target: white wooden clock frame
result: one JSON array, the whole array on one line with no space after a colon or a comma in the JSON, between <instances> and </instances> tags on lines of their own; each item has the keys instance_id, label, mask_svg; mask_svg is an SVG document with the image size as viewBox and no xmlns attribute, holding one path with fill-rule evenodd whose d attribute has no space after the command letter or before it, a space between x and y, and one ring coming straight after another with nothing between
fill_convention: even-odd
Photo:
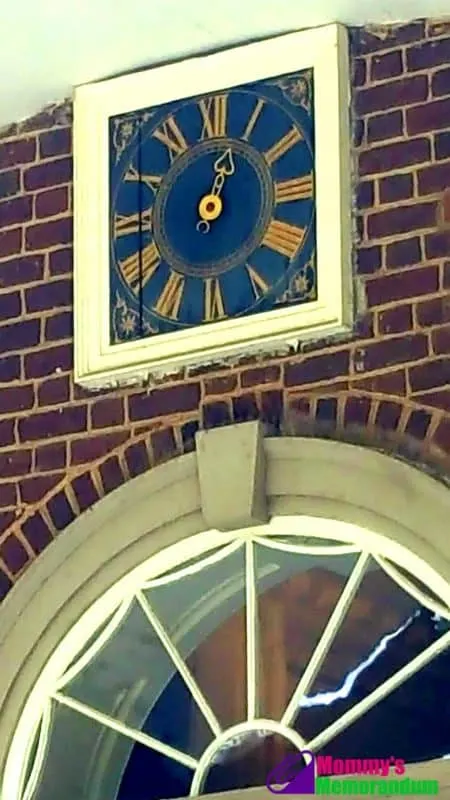
<instances>
[{"instance_id":1,"label":"white wooden clock frame","mask_svg":"<svg viewBox=\"0 0 450 800\"><path fill-rule=\"evenodd\" d=\"M349 330L352 322L351 240L351 176L349 111L350 97L347 34L344 27L335 24L315 29L281 36L273 39L80 87L75 90L74 141L75 266L75 381L91 388L146 381L153 375L173 372L185 366L227 359L245 352L279 350L306 338L328 336ZM111 116L295 72L306 68L313 68L314 88L318 300L305 304L134 341L111 345L109 333L109 158L108 123Z\"/></svg>"}]
</instances>

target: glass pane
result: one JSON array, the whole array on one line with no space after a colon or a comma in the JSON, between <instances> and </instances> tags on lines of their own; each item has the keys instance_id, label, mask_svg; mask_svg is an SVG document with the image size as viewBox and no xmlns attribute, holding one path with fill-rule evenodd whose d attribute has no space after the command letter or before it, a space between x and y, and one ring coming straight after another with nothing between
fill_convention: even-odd
<instances>
[{"instance_id":1,"label":"glass pane","mask_svg":"<svg viewBox=\"0 0 450 800\"><path fill-rule=\"evenodd\" d=\"M124 773L118 795L106 797L103 800L155 800L188 797L193 775L192 770L159 753L155 752L140 744L135 744L133 748Z\"/></svg>"},{"instance_id":2,"label":"glass pane","mask_svg":"<svg viewBox=\"0 0 450 800\"><path fill-rule=\"evenodd\" d=\"M400 576L405 578L412 586L416 588L424 595L432 601L445 609L445 602L437 595L425 584L416 576L394 562L392 562L388 559L385 559L387 565L392 567Z\"/></svg>"},{"instance_id":3,"label":"glass pane","mask_svg":"<svg viewBox=\"0 0 450 800\"><path fill-rule=\"evenodd\" d=\"M311 688L301 700L299 713L295 727L306 739L310 739L333 722L349 708L368 694L407 663L426 646L425 637L413 634L417 629L412 624L419 609L417 602L390 579L372 559L349 609ZM410 643L399 647L395 640L409 629L401 641Z\"/></svg>"},{"instance_id":4,"label":"glass pane","mask_svg":"<svg viewBox=\"0 0 450 800\"><path fill-rule=\"evenodd\" d=\"M404 759L407 764L439 758L450 752L450 694L448 690L448 677L450 673L450 649L447 649L388 696L323 748L323 752L334 757L369 757L389 758L393 756ZM403 656L403 650L409 659L441 636L430 613L424 610L414 621L391 645L391 653L380 657L377 668L383 674L383 658L388 661L395 658L395 651Z\"/></svg>"},{"instance_id":5,"label":"glass pane","mask_svg":"<svg viewBox=\"0 0 450 800\"><path fill-rule=\"evenodd\" d=\"M170 569L162 573L153 579L152 580L158 581L162 579L166 579L170 578L176 581L180 572L193 567L201 569L204 562L222 553L231 545L229 544L219 547L213 548L205 554L204 550L200 555L197 555ZM149 581L150 584L153 581Z\"/></svg>"},{"instance_id":6,"label":"glass pane","mask_svg":"<svg viewBox=\"0 0 450 800\"><path fill-rule=\"evenodd\" d=\"M222 726L232 725L245 719L246 709L245 571L244 547L196 574L180 578L177 582L146 590L145 595L181 654L188 664L200 688ZM198 735L193 724L192 733L194 740Z\"/></svg>"},{"instance_id":7,"label":"glass pane","mask_svg":"<svg viewBox=\"0 0 450 800\"><path fill-rule=\"evenodd\" d=\"M336 555L312 555L288 553L257 545L255 549L255 557L259 603L260 675L260 704L262 716L280 720L285 709L307 665L358 557L356 554Z\"/></svg>"},{"instance_id":8,"label":"glass pane","mask_svg":"<svg viewBox=\"0 0 450 800\"><path fill-rule=\"evenodd\" d=\"M63 693L126 724L155 738L193 756L199 755L212 738L211 731L170 657L140 606L135 602L115 633L84 670L64 688ZM196 730L195 736L189 736L189 726ZM185 724L179 725L179 718L186 720Z\"/></svg>"}]
</instances>

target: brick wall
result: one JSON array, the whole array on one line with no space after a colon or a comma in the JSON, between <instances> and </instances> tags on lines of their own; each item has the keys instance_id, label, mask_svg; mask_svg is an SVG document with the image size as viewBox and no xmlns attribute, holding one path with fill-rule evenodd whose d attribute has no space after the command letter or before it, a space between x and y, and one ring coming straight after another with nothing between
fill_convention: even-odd
<instances>
[{"instance_id":1,"label":"brick wall","mask_svg":"<svg viewBox=\"0 0 450 800\"><path fill-rule=\"evenodd\" d=\"M192 448L195 430L260 417L277 433L317 433L383 447L450 478L450 242L441 201L450 183L450 25L421 21L393 29L354 31L352 38L356 152L359 160L357 278L367 311L356 322L354 335L335 343L316 342L282 359L242 360L231 368L213 367L177 376L149 392L137 389L90 394L72 384L72 257L70 108L67 104L47 109L36 117L2 131L0 141L0 598L62 529L105 494L155 464Z\"/></svg>"}]
</instances>

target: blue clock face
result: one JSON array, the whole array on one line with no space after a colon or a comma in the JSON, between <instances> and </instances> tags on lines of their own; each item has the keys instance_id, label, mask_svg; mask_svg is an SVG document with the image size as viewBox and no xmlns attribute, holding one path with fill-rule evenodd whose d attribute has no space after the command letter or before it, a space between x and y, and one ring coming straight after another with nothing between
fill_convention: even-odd
<instances>
[{"instance_id":1,"label":"blue clock face","mask_svg":"<svg viewBox=\"0 0 450 800\"><path fill-rule=\"evenodd\" d=\"M316 299L315 243L314 132L312 105L312 76L310 71L186 100L110 120L110 241L111 343L174 331L275 309L291 303L304 303Z\"/></svg>"}]
</instances>

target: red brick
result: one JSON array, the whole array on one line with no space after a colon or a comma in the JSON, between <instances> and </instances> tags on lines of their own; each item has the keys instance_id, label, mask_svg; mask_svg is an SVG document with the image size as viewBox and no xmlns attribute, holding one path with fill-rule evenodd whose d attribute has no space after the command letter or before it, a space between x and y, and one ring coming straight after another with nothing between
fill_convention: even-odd
<instances>
[{"instance_id":1,"label":"red brick","mask_svg":"<svg viewBox=\"0 0 450 800\"><path fill-rule=\"evenodd\" d=\"M376 81L383 80L400 75L403 71L402 54L402 50L393 50L386 53L378 55L374 55L371 60L371 80Z\"/></svg>"},{"instance_id":2,"label":"red brick","mask_svg":"<svg viewBox=\"0 0 450 800\"><path fill-rule=\"evenodd\" d=\"M432 331L432 344L433 352L437 355L445 355L450 354L450 326L445 326L447 327L438 328Z\"/></svg>"},{"instance_id":3,"label":"red brick","mask_svg":"<svg viewBox=\"0 0 450 800\"><path fill-rule=\"evenodd\" d=\"M73 337L73 311L62 312L62 313L53 315L45 320L45 341L55 341L61 339L68 339Z\"/></svg>"},{"instance_id":4,"label":"red brick","mask_svg":"<svg viewBox=\"0 0 450 800\"><path fill-rule=\"evenodd\" d=\"M357 270L360 275L367 275L375 273L381 268L382 253L380 245L378 245L371 247L359 247L357 250Z\"/></svg>"},{"instance_id":5,"label":"red brick","mask_svg":"<svg viewBox=\"0 0 450 800\"><path fill-rule=\"evenodd\" d=\"M30 313L48 310L63 306L69 306L73 303L72 292L72 283L69 279L63 280L48 281L25 290L25 296L26 310Z\"/></svg>"},{"instance_id":6,"label":"red brick","mask_svg":"<svg viewBox=\"0 0 450 800\"><path fill-rule=\"evenodd\" d=\"M284 403L283 392L280 390L269 390L267 391L262 391L260 397L261 412L260 419L279 430L283 416L284 410Z\"/></svg>"},{"instance_id":7,"label":"red brick","mask_svg":"<svg viewBox=\"0 0 450 800\"><path fill-rule=\"evenodd\" d=\"M33 476L20 481L19 485L21 501L24 503L33 504L40 501L42 499L64 479L64 473L58 473L50 475L43 475Z\"/></svg>"},{"instance_id":8,"label":"red brick","mask_svg":"<svg viewBox=\"0 0 450 800\"><path fill-rule=\"evenodd\" d=\"M51 518L57 530L62 530L68 526L74 519L75 515L73 510L64 491L61 491L50 499L47 504L47 508Z\"/></svg>"},{"instance_id":9,"label":"red brick","mask_svg":"<svg viewBox=\"0 0 450 800\"><path fill-rule=\"evenodd\" d=\"M17 194L20 192L20 171L17 169L0 172L0 199L8 198Z\"/></svg>"},{"instance_id":10,"label":"red brick","mask_svg":"<svg viewBox=\"0 0 450 800\"><path fill-rule=\"evenodd\" d=\"M4 227L23 223L31 219L32 215L32 199L28 196L22 196L7 200L0 203L0 225Z\"/></svg>"},{"instance_id":11,"label":"red brick","mask_svg":"<svg viewBox=\"0 0 450 800\"><path fill-rule=\"evenodd\" d=\"M125 458L130 476L132 478L147 471L150 467L150 462L148 452L144 442L137 442L130 445L125 452Z\"/></svg>"},{"instance_id":12,"label":"red brick","mask_svg":"<svg viewBox=\"0 0 450 800\"><path fill-rule=\"evenodd\" d=\"M110 427L123 424L124 420L124 398L104 398L93 403L91 410L91 418L93 428L101 428Z\"/></svg>"},{"instance_id":13,"label":"red brick","mask_svg":"<svg viewBox=\"0 0 450 800\"><path fill-rule=\"evenodd\" d=\"M440 192L446 189L450 183L450 162L445 164L442 163L424 168L418 171L418 184L419 194L424 195Z\"/></svg>"},{"instance_id":14,"label":"red brick","mask_svg":"<svg viewBox=\"0 0 450 800\"><path fill-rule=\"evenodd\" d=\"M244 371L241 376L241 384L243 388L246 388L261 385L275 383L279 381L280 377L280 367L277 365L262 366Z\"/></svg>"},{"instance_id":15,"label":"red brick","mask_svg":"<svg viewBox=\"0 0 450 800\"><path fill-rule=\"evenodd\" d=\"M71 273L73 269L73 253L72 248L65 248L54 251L49 254L49 270L51 276L62 274Z\"/></svg>"},{"instance_id":16,"label":"red brick","mask_svg":"<svg viewBox=\"0 0 450 800\"><path fill-rule=\"evenodd\" d=\"M25 233L25 245L27 250L31 250L44 249L55 245L68 243L72 241L73 235L71 218L63 218L45 222L27 227Z\"/></svg>"},{"instance_id":17,"label":"red brick","mask_svg":"<svg viewBox=\"0 0 450 800\"><path fill-rule=\"evenodd\" d=\"M106 494L112 491L119 486L123 484L125 479L118 460L116 456L112 456L100 465L99 470L102 482L103 488Z\"/></svg>"},{"instance_id":18,"label":"red brick","mask_svg":"<svg viewBox=\"0 0 450 800\"><path fill-rule=\"evenodd\" d=\"M446 262L443 266L443 288L450 288L450 262Z\"/></svg>"},{"instance_id":19,"label":"red brick","mask_svg":"<svg viewBox=\"0 0 450 800\"><path fill-rule=\"evenodd\" d=\"M404 130L404 122L402 110L395 110L395 111L378 114L371 116L367 119L367 140L369 144L379 141L387 140L398 137L403 136Z\"/></svg>"},{"instance_id":20,"label":"red brick","mask_svg":"<svg viewBox=\"0 0 450 800\"><path fill-rule=\"evenodd\" d=\"M49 158L63 155L70 154L72 145L71 128L64 128L57 128L41 133L38 138L39 142L39 153L41 158Z\"/></svg>"},{"instance_id":21,"label":"red brick","mask_svg":"<svg viewBox=\"0 0 450 800\"><path fill-rule=\"evenodd\" d=\"M21 296L19 292L8 292L8 293L0 295L0 319L2 322L8 319L19 317L21 314L22 309Z\"/></svg>"},{"instance_id":22,"label":"red brick","mask_svg":"<svg viewBox=\"0 0 450 800\"><path fill-rule=\"evenodd\" d=\"M19 437L21 442L36 441L48 438L68 435L86 430L87 424L87 410L85 406L70 407L62 408L56 410L44 411L28 415L27 417L19 420Z\"/></svg>"},{"instance_id":23,"label":"red brick","mask_svg":"<svg viewBox=\"0 0 450 800\"><path fill-rule=\"evenodd\" d=\"M68 402L70 398L70 378L66 375L64 376L49 379L41 383L38 390L38 402L39 406L45 406Z\"/></svg>"},{"instance_id":24,"label":"red brick","mask_svg":"<svg viewBox=\"0 0 450 800\"><path fill-rule=\"evenodd\" d=\"M335 352L304 358L297 363L295 362L286 364L285 369L285 386L292 386L308 384L331 379L341 375L347 375L349 371L350 359L350 355L348 350L340 350Z\"/></svg>"},{"instance_id":25,"label":"red brick","mask_svg":"<svg viewBox=\"0 0 450 800\"><path fill-rule=\"evenodd\" d=\"M383 30L381 34L376 29L372 32L370 28L364 27L351 29L352 51L359 55L380 50L384 50L424 38L425 34L425 26L424 21L418 21L405 24L399 23L391 26Z\"/></svg>"},{"instance_id":26,"label":"red brick","mask_svg":"<svg viewBox=\"0 0 450 800\"><path fill-rule=\"evenodd\" d=\"M416 313L418 324L423 327L427 327L437 325L441 325L450 322L450 297L446 295L440 297L428 299L417 304Z\"/></svg>"},{"instance_id":27,"label":"red brick","mask_svg":"<svg viewBox=\"0 0 450 800\"><path fill-rule=\"evenodd\" d=\"M12 445L15 441L15 422L14 418L10 419L4 419L0 421L0 446L2 447Z\"/></svg>"},{"instance_id":28,"label":"red brick","mask_svg":"<svg viewBox=\"0 0 450 800\"><path fill-rule=\"evenodd\" d=\"M8 576L7 576L3 570L0 570L0 601L5 598L12 587L12 583Z\"/></svg>"},{"instance_id":29,"label":"red brick","mask_svg":"<svg viewBox=\"0 0 450 800\"><path fill-rule=\"evenodd\" d=\"M413 393L419 392L448 384L450 384L450 358L438 358L419 365L409 368L409 376L411 389Z\"/></svg>"},{"instance_id":30,"label":"red brick","mask_svg":"<svg viewBox=\"0 0 450 800\"><path fill-rule=\"evenodd\" d=\"M34 388L32 384L27 385L3 387L0 393L0 413L5 414L23 411L32 408L34 401Z\"/></svg>"},{"instance_id":31,"label":"red brick","mask_svg":"<svg viewBox=\"0 0 450 800\"><path fill-rule=\"evenodd\" d=\"M419 237L412 237L402 240L396 241L386 246L386 267L389 269L407 266L412 266L421 262L421 246Z\"/></svg>"},{"instance_id":32,"label":"red brick","mask_svg":"<svg viewBox=\"0 0 450 800\"><path fill-rule=\"evenodd\" d=\"M394 430L396 429L400 419L402 408L398 403L386 401L382 401L379 405L377 412L375 423L376 426L385 430Z\"/></svg>"},{"instance_id":33,"label":"red brick","mask_svg":"<svg viewBox=\"0 0 450 800\"><path fill-rule=\"evenodd\" d=\"M367 175L375 173L380 173L392 171L417 164L426 162L431 159L431 154L430 143L428 139L419 138L406 141L395 142L385 145L381 145L361 153L359 157L359 169L361 175Z\"/></svg>"},{"instance_id":34,"label":"red brick","mask_svg":"<svg viewBox=\"0 0 450 800\"><path fill-rule=\"evenodd\" d=\"M148 394L137 394L129 397L129 411L131 421L137 421L172 414L185 412L194 410L198 408L200 401L200 383L188 383L183 385L178 385L162 389L157 389Z\"/></svg>"},{"instance_id":35,"label":"red brick","mask_svg":"<svg viewBox=\"0 0 450 800\"><path fill-rule=\"evenodd\" d=\"M431 415L423 410L420 409L411 411L404 433L422 441L425 438L431 421Z\"/></svg>"},{"instance_id":36,"label":"red brick","mask_svg":"<svg viewBox=\"0 0 450 800\"><path fill-rule=\"evenodd\" d=\"M255 396L252 392L232 398L233 418L236 423L258 419L259 415L259 411Z\"/></svg>"},{"instance_id":37,"label":"red brick","mask_svg":"<svg viewBox=\"0 0 450 800\"><path fill-rule=\"evenodd\" d=\"M91 476L88 472L80 476L79 476L72 481L72 488L81 511L84 511L96 503L99 499L98 493Z\"/></svg>"},{"instance_id":38,"label":"red brick","mask_svg":"<svg viewBox=\"0 0 450 800\"><path fill-rule=\"evenodd\" d=\"M64 468L67 462L67 447L66 442L57 442L46 445L38 446L36 449L36 469L44 471L51 471Z\"/></svg>"},{"instance_id":39,"label":"red brick","mask_svg":"<svg viewBox=\"0 0 450 800\"><path fill-rule=\"evenodd\" d=\"M206 429L222 426L231 422L231 415L229 403L225 401L204 404L202 408L202 413L203 427Z\"/></svg>"},{"instance_id":40,"label":"red brick","mask_svg":"<svg viewBox=\"0 0 450 800\"><path fill-rule=\"evenodd\" d=\"M424 405L450 412L450 388L448 389L443 389L439 391L430 392L418 395L415 398L416 401Z\"/></svg>"},{"instance_id":41,"label":"red brick","mask_svg":"<svg viewBox=\"0 0 450 800\"><path fill-rule=\"evenodd\" d=\"M195 450L195 435L199 429L199 425L196 419L188 422L181 426L181 434L183 445L183 452L186 453L191 452Z\"/></svg>"},{"instance_id":42,"label":"red brick","mask_svg":"<svg viewBox=\"0 0 450 800\"><path fill-rule=\"evenodd\" d=\"M41 514L37 513L22 524L22 532L31 547L36 554L40 554L48 545L52 540L52 536L47 524L44 520Z\"/></svg>"},{"instance_id":43,"label":"red brick","mask_svg":"<svg viewBox=\"0 0 450 800\"><path fill-rule=\"evenodd\" d=\"M436 159L440 160L445 159L450 157L450 132L446 131L440 133L436 133L434 137Z\"/></svg>"},{"instance_id":44,"label":"red brick","mask_svg":"<svg viewBox=\"0 0 450 800\"><path fill-rule=\"evenodd\" d=\"M26 256L7 261L2 264L0 275L0 286L1 288L38 281L43 279L44 269L44 255L35 255L33 256Z\"/></svg>"},{"instance_id":45,"label":"red brick","mask_svg":"<svg viewBox=\"0 0 450 800\"><path fill-rule=\"evenodd\" d=\"M21 373L20 356L18 355L14 355L12 356L4 357L0 358L0 383L6 383L20 378Z\"/></svg>"},{"instance_id":46,"label":"red brick","mask_svg":"<svg viewBox=\"0 0 450 800\"><path fill-rule=\"evenodd\" d=\"M363 115L372 113L397 107L401 107L421 102L426 100L428 95L428 81L427 76L415 76L413 77L407 77L359 90L356 95L355 103L356 113Z\"/></svg>"},{"instance_id":47,"label":"red brick","mask_svg":"<svg viewBox=\"0 0 450 800\"><path fill-rule=\"evenodd\" d=\"M447 256L449 252L450 244L450 231L445 231L441 233L440 232L429 234L425 236L425 253L427 259L435 259Z\"/></svg>"},{"instance_id":48,"label":"red brick","mask_svg":"<svg viewBox=\"0 0 450 800\"><path fill-rule=\"evenodd\" d=\"M367 75L367 64L366 59L362 58L354 58L352 66L353 66L352 85L354 87L359 87L365 84Z\"/></svg>"},{"instance_id":49,"label":"red brick","mask_svg":"<svg viewBox=\"0 0 450 800\"><path fill-rule=\"evenodd\" d=\"M450 98L438 100L407 109L406 114L407 133L412 136L430 131L443 129L450 127Z\"/></svg>"},{"instance_id":50,"label":"red brick","mask_svg":"<svg viewBox=\"0 0 450 800\"><path fill-rule=\"evenodd\" d=\"M429 266L385 275L368 280L366 284L367 299L369 307L380 305L394 301L436 292L439 287L439 272L437 266Z\"/></svg>"},{"instance_id":51,"label":"red brick","mask_svg":"<svg viewBox=\"0 0 450 800\"><path fill-rule=\"evenodd\" d=\"M379 193L380 203L390 203L410 198L413 194L413 179L411 174L402 174L395 174L379 180Z\"/></svg>"},{"instance_id":52,"label":"red brick","mask_svg":"<svg viewBox=\"0 0 450 800\"><path fill-rule=\"evenodd\" d=\"M0 231L0 258L2 258L19 253L22 245L22 228L12 228L4 231Z\"/></svg>"},{"instance_id":53,"label":"red brick","mask_svg":"<svg viewBox=\"0 0 450 800\"><path fill-rule=\"evenodd\" d=\"M392 338L386 338L380 341L367 344L360 348L356 347L354 355L354 364L364 364L364 371L372 371L377 369L389 367L401 363L405 363L425 358L428 354L428 341L426 335L423 334L407 335L407 336ZM362 371L358 368L357 372Z\"/></svg>"},{"instance_id":54,"label":"red brick","mask_svg":"<svg viewBox=\"0 0 450 800\"><path fill-rule=\"evenodd\" d=\"M36 140L33 136L23 139L17 139L7 142L0 142L0 164L2 169L32 162L36 159Z\"/></svg>"},{"instance_id":55,"label":"red brick","mask_svg":"<svg viewBox=\"0 0 450 800\"><path fill-rule=\"evenodd\" d=\"M406 205L384 210L378 213L369 214L367 220L367 228L369 238L381 238L390 236L395 234L404 233L428 227L434 227L436 223L436 202L428 203L417 203Z\"/></svg>"},{"instance_id":56,"label":"red brick","mask_svg":"<svg viewBox=\"0 0 450 800\"><path fill-rule=\"evenodd\" d=\"M23 568L29 560L29 556L25 548L18 538L13 533L5 539L0 547L0 556L10 572L14 575L17 575Z\"/></svg>"},{"instance_id":57,"label":"red brick","mask_svg":"<svg viewBox=\"0 0 450 800\"><path fill-rule=\"evenodd\" d=\"M359 390L374 393L379 393L389 395L404 396L406 393L406 377L404 368L379 375L375 375L370 377L352 381L352 387Z\"/></svg>"},{"instance_id":58,"label":"red brick","mask_svg":"<svg viewBox=\"0 0 450 800\"><path fill-rule=\"evenodd\" d=\"M38 218L44 218L58 215L67 211L69 204L69 191L67 187L58 187L58 188L46 190L38 193L35 198L35 216Z\"/></svg>"},{"instance_id":59,"label":"red brick","mask_svg":"<svg viewBox=\"0 0 450 800\"><path fill-rule=\"evenodd\" d=\"M72 465L88 463L104 457L116 448L124 443L130 436L130 432L117 432L113 433L107 433L95 436L86 436L70 443L70 462Z\"/></svg>"},{"instance_id":60,"label":"red brick","mask_svg":"<svg viewBox=\"0 0 450 800\"><path fill-rule=\"evenodd\" d=\"M333 424L335 423L337 416L337 400L334 396L330 398L318 398L316 406L316 422L322 423Z\"/></svg>"},{"instance_id":61,"label":"red brick","mask_svg":"<svg viewBox=\"0 0 450 800\"><path fill-rule=\"evenodd\" d=\"M365 426L368 420L371 405L371 401L369 398L361 397L348 397L346 401L344 416L344 426L348 427L351 426Z\"/></svg>"},{"instance_id":62,"label":"red brick","mask_svg":"<svg viewBox=\"0 0 450 800\"><path fill-rule=\"evenodd\" d=\"M434 73L431 82L432 94L437 97L450 94L450 68L447 67Z\"/></svg>"},{"instance_id":63,"label":"red brick","mask_svg":"<svg viewBox=\"0 0 450 800\"><path fill-rule=\"evenodd\" d=\"M450 451L450 419L443 419L440 423L435 433L433 438L433 442L442 450L447 453Z\"/></svg>"},{"instance_id":64,"label":"red brick","mask_svg":"<svg viewBox=\"0 0 450 800\"><path fill-rule=\"evenodd\" d=\"M40 333L40 322L37 318L32 320L25 320L15 323L0 326L0 353L12 351L17 351L34 346L39 343Z\"/></svg>"},{"instance_id":65,"label":"red brick","mask_svg":"<svg viewBox=\"0 0 450 800\"><path fill-rule=\"evenodd\" d=\"M55 373L68 371L72 368L73 360L72 345L60 345L35 352L25 355L24 360L25 378L35 378L44 377Z\"/></svg>"},{"instance_id":66,"label":"red brick","mask_svg":"<svg viewBox=\"0 0 450 800\"><path fill-rule=\"evenodd\" d=\"M12 507L16 506L17 502L17 484L14 482L2 482L0 485L0 507L3 508Z\"/></svg>"},{"instance_id":67,"label":"red brick","mask_svg":"<svg viewBox=\"0 0 450 800\"><path fill-rule=\"evenodd\" d=\"M378 320L379 330L381 334L391 334L405 332L411 329L413 324L412 315L412 306L408 304L403 305L397 305L393 308L388 309L379 313Z\"/></svg>"},{"instance_id":68,"label":"red brick","mask_svg":"<svg viewBox=\"0 0 450 800\"><path fill-rule=\"evenodd\" d=\"M36 131L52 129L56 126L64 127L71 123L72 114L70 101L64 101L58 104L52 103L37 114L19 123L20 129L28 131Z\"/></svg>"},{"instance_id":69,"label":"red brick","mask_svg":"<svg viewBox=\"0 0 450 800\"><path fill-rule=\"evenodd\" d=\"M175 443L174 433L172 428L166 428L155 432L151 436L151 447L153 455L153 460L155 465L169 460L177 454L176 441Z\"/></svg>"},{"instance_id":70,"label":"red brick","mask_svg":"<svg viewBox=\"0 0 450 800\"><path fill-rule=\"evenodd\" d=\"M371 207L374 205L374 181L363 181L358 184L357 188L356 199L356 205L358 209L363 209Z\"/></svg>"},{"instance_id":71,"label":"red brick","mask_svg":"<svg viewBox=\"0 0 450 800\"><path fill-rule=\"evenodd\" d=\"M204 387L206 395L219 395L231 393L236 389L237 383L237 375L228 375L226 376L221 376L205 380Z\"/></svg>"},{"instance_id":72,"label":"red brick","mask_svg":"<svg viewBox=\"0 0 450 800\"><path fill-rule=\"evenodd\" d=\"M32 451L28 449L16 449L0 452L0 475L4 478L26 475L30 473L32 460Z\"/></svg>"},{"instance_id":73,"label":"red brick","mask_svg":"<svg viewBox=\"0 0 450 800\"><path fill-rule=\"evenodd\" d=\"M72 179L72 158L61 158L50 162L42 163L24 170L24 186L26 191L33 191L48 187L54 187L58 185L70 183Z\"/></svg>"},{"instance_id":74,"label":"red brick","mask_svg":"<svg viewBox=\"0 0 450 800\"><path fill-rule=\"evenodd\" d=\"M406 49L406 61L408 71L415 71L428 69L450 61L450 39L441 39L437 41L422 42Z\"/></svg>"}]
</instances>

